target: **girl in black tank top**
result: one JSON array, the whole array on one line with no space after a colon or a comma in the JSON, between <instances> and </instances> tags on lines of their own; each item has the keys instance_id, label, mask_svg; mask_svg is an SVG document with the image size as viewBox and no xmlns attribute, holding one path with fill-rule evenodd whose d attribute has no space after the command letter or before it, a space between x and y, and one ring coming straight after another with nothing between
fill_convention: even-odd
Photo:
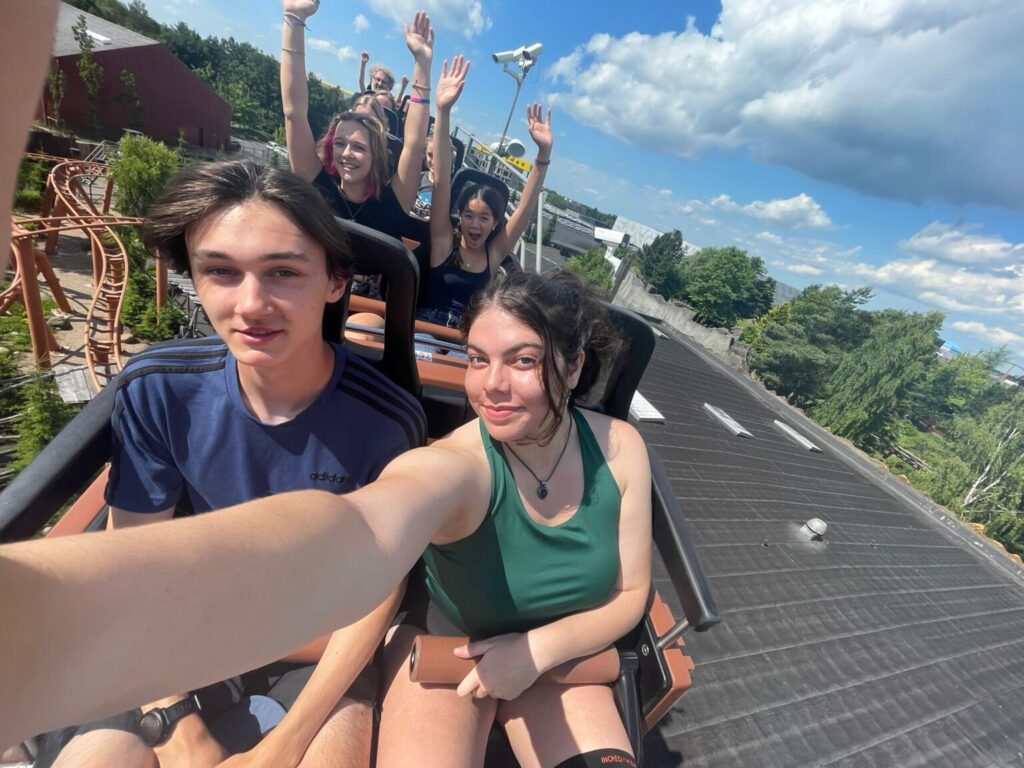
<instances>
[{"instance_id":1,"label":"girl in black tank top","mask_svg":"<svg viewBox=\"0 0 1024 768\"><path fill-rule=\"evenodd\" d=\"M499 265L525 231L542 189L553 143L549 111L544 121L540 104L529 105L527 112L529 131L539 150L516 209L505 224L505 200L493 186L469 185L460 195L455 207L458 217L458 227L453 229L450 216L452 163L452 143L449 138L451 109L462 92L469 66L462 56L456 56L450 67L444 62L435 94L436 109L433 146L435 179L432 194L430 224L431 244L430 271L417 314L422 319L450 326L457 325L472 294L484 287L497 272Z\"/></svg>"}]
</instances>

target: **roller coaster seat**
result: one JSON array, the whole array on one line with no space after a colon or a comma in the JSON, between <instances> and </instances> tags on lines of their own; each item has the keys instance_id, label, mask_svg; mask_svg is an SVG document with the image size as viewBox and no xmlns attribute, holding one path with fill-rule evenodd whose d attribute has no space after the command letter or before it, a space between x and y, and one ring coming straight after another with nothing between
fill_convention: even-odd
<instances>
[{"instance_id":1,"label":"roller coaster seat","mask_svg":"<svg viewBox=\"0 0 1024 768\"><path fill-rule=\"evenodd\" d=\"M718 622L717 610L686 529L686 523L666 475L655 453L651 450L654 538L685 616L677 623L657 591L652 591L646 615L640 625L618 644L623 668L615 688L621 712L639 761L642 749L642 734L656 723L689 686L692 663L685 654L680 635L684 629L706 630ZM37 458L0 495L0 542L31 538L68 500L87 488L48 535L63 535L101 529L107 513L103 505L104 467L110 453L110 421L115 387L107 387L77 415ZM418 266L405 245L376 231L346 221L342 222L357 255L356 270L386 274L388 287L384 308L384 343L353 347L400 385L429 404L426 390L447 391L453 401L466 400L461 390L465 364L459 361L415 360L412 339ZM595 386L592 399L580 405L626 420L630 403L654 347L654 336L649 326L635 314L610 306L612 317L630 344ZM339 340L348 307L368 300L346 296L324 314L324 336ZM489 752L488 766L504 760ZM463 407L463 420L471 414Z\"/></svg>"}]
</instances>

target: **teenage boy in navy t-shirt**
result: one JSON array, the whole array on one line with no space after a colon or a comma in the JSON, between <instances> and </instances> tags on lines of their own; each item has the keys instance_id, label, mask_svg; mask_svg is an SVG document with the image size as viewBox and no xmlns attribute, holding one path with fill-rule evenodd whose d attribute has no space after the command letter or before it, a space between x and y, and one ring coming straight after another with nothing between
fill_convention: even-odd
<instances>
[{"instance_id":1,"label":"teenage boy in navy t-shirt","mask_svg":"<svg viewBox=\"0 0 1024 768\"><path fill-rule=\"evenodd\" d=\"M218 337L142 352L120 373L113 417L114 449L107 494L112 529L169 519L181 505L201 513L287 490L314 488L344 493L371 482L395 455L424 443L425 420L418 402L359 358L322 339L323 308L343 296L351 260L345 238L314 188L289 173L238 162L202 165L181 175L151 212L146 224L146 242L179 269L190 273L200 301ZM172 767L214 765L246 745L241 731L254 725L229 707L242 696L264 693L290 707L289 715L254 748L267 765L368 765L376 680L372 667L355 676L370 659L398 605L396 595L359 622L309 646L286 659L193 694L178 693L123 715L79 728L55 766L111 765ZM209 727L222 709L230 712L231 725L212 734ZM245 547L245 531L239 531L238 546ZM196 627L196 643L202 643L202 627Z\"/></svg>"}]
</instances>

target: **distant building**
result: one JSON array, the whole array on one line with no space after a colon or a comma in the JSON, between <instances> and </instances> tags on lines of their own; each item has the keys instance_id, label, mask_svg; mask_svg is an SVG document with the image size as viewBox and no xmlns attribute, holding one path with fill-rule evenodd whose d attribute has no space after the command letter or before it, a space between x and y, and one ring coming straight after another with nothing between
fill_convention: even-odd
<instances>
[{"instance_id":1,"label":"distant building","mask_svg":"<svg viewBox=\"0 0 1024 768\"><path fill-rule=\"evenodd\" d=\"M776 280L775 285L775 291L773 296L772 305L777 306L797 298L802 292L802 290Z\"/></svg>"},{"instance_id":2,"label":"distant building","mask_svg":"<svg viewBox=\"0 0 1024 768\"><path fill-rule=\"evenodd\" d=\"M961 349L955 343L948 341L943 341L943 342L937 351L938 356L946 360L951 360L961 355Z\"/></svg>"},{"instance_id":3,"label":"distant building","mask_svg":"<svg viewBox=\"0 0 1024 768\"><path fill-rule=\"evenodd\" d=\"M648 245L664 232L658 230L628 219L622 216L617 216L612 228L613 230L629 234L630 238L630 244L638 248Z\"/></svg>"},{"instance_id":4,"label":"distant building","mask_svg":"<svg viewBox=\"0 0 1024 768\"><path fill-rule=\"evenodd\" d=\"M223 148L230 137L231 106L160 43L61 2L58 22L51 52L65 77L66 95L60 107L60 121L73 130L89 131L93 129L91 108L76 64L81 51L71 29L81 15L86 17L89 35L94 41L93 57L104 71L98 94L98 117L102 132L107 138L118 139L125 128L137 127L148 136L170 143L177 142L180 135L189 144L211 148ZM132 127L126 89L121 80L122 69L132 73L135 79L135 89L143 107L141 125ZM44 87L38 118L44 122L53 113L48 90Z\"/></svg>"}]
</instances>

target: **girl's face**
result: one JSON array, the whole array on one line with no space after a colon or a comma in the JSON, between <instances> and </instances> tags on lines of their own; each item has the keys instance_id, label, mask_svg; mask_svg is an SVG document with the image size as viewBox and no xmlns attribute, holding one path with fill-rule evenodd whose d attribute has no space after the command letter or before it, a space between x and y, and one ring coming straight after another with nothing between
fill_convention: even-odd
<instances>
[{"instance_id":1,"label":"girl's face","mask_svg":"<svg viewBox=\"0 0 1024 768\"><path fill-rule=\"evenodd\" d=\"M503 442L530 440L543 433L551 414L543 381L544 343L538 333L509 312L492 306L482 311L473 322L467 336L469 361L465 384L468 400L492 437ZM570 366L563 360L558 360L567 372L567 386L571 389L578 382L580 366L577 362Z\"/></svg>"},{"instance_id":2,"label":"girl's face","mask_svg":"<svg viewBox=\"0 0 1024 768\"><path fill-rule=\"evenodd\" d=\"M474 198L469 201L459 214L460 229L462 234L461 248L465 249L478 250L484 248L487 239L498 224L490 208L482 199Z\"/></svg>"},{"instance_id":3,"label":"girl's face","mask_svg":"<svg viewBox=\"0 0 1024 768\"><path fill-rule=\"evenodd\" d=\"M367 129L358 122L347 121L339 123L336 129L333 146L334 150L334 162L343 182L359 182L369 178L372 168L372 156Z\"/></svg>"}]
</instances>

